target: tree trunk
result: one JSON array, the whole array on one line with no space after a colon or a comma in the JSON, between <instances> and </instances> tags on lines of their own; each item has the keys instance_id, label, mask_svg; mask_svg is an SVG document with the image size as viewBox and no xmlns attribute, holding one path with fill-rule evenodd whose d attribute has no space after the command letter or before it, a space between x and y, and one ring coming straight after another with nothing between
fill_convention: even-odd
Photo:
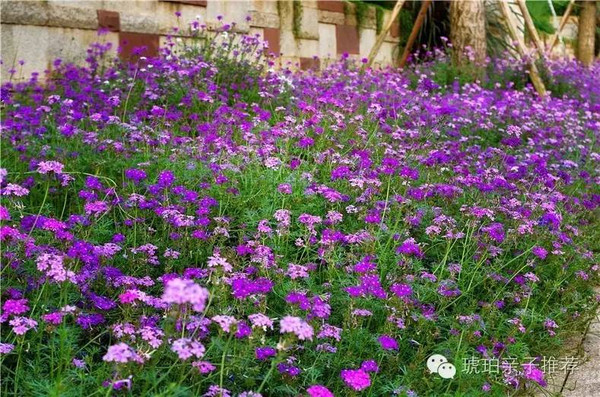
<instances>
[{"instance_id":1,"label":"tree trunk","mask_svg":"<svg viewBox=\"0 0 600 397\"><path fill-rule=\"evenodd\" d=\"M596 17L596 1L592 0L582 2L579 18L578 31L578 40L577 38L578 45L577 52L578 58L584 65L589 66L593 63L594 59L595 39Z\"/></svg>"},{"instance_id":2,"label":"tree trunk","mask_svg":"<svg viewBox=\"0 0 600 397\"><path fill-rule=\"evenodd\" d=\"M450 40L453 46L453 60L456 64L461 65L469 62L469 56L465 54L472 54L472 60L479 64L483 64L486 57L485 13L483 0L453 0L450 5L450 22L451 26L450 35Z\"/></svg>"}]
</instances>

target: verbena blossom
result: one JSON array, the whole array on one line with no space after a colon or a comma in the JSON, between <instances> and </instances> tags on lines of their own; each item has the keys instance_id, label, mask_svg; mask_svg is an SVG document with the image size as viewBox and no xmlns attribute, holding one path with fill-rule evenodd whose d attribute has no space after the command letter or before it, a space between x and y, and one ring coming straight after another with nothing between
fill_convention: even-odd
<instances>
[{"instance_id":1,"label":"verbena blossom","mask_svg":"<svg viewBox=\"0 0 600 397\"><path fill-rule=\"evenodd\" d=\"M271 357L272 357L276 356L277 352L278 351L274 348L270 347L259 347L255 349L255 355L258 360L263 361Z\"/></svg>"},{"instance_id":2,"label":"verbena blossom","mask_svg":"<svg viewBox=\"0 0 600 397\"><path fill-rule=\"evenodd\" d=\"M334 397L334 394L326 387L322 385L315 385L308 387L306 391L310 397Z\"/></svg>"},{"instance_id":3,"label":"verbena blossom","mask_svg":"<svg viewBox=\"0 0 600 397\"><path fill-rule=\"evenodd\" d=\"M209 296L209 291L205 288L202 287L191 280L179 278L175 278L168 281L165 287L165 290L162 296L162 300L167 303L184 305L182 304L190 304L195 312L202 312L204 309Z\"/></svg>"},{"instance_id":4,"label":"verbena blossom","mask_svg":"<svg viewBox=\"0 0 600 397\"><path fill-rule=\"evenodd\" d=\"M422 251L420 247L416 242L417 241L413 238L409 238L404 241L401 245L397 247L396 252L400 254L409 255L413 255L417 257L422 257L423 255Z\"/></svg>"},{"instance_id":5,"label":"verbena blossom","mask_svg":"<svg viewBox=\"0 0 600 397\"><path fill-rule=\"evenodd\" d=\"M36 327L38 323L31 318L25 317L15 317L8 322L12 327L13 332L18 335L24 335L28 331Z\"/></svg>"},{"instance_id":6,"label":"verbena blossom","mask_svg":"<svg viewBox=\"0 0 600 397\"><path fill-rule=\"evenodd\" d=\"M341 371L341 377L345 384L352 389L356 391L360 391L368 388L371 384L371 380L369 374L365 371L361 369L346 369Z\"/></svg>"},{"instance_id":7,"label":"verbena blossom","mask_svg":"<svg viewBox=\"0 0 600 397\"><path fill-rule=\"evenodd\" d=\"M44 253L39 256L36 261L37 267L38 270L44 272L48 278L58 283L66 281L75 282L75 272L66 269L64 265L64 256L47 253Z\"/></svg>"},{"instance_id":8,"label":"verbena blossom","mask_svg":"<svg viewBox=\"0 0 600 397\"><path fill-rule=\"evenodd\" d=\"M10 196L23 197L28 195L30 191L26 188L16 184L10 183L0 190L0 194L6 196Z\"/></svg>"},{"instance_id":9,"label":"verbena blossom","mask_svg":"<svg viewBox=\"0 0 600 397\"><path fill-rule=\"evenodd\" d=\"M300 318L291 316L286 316L280 320L280 333L292 333L296 335L300 340L312 340L314 333L312 326Z\"/></svg>"},{"instance_id":10,"label":"verbena blossom","mask_svg":"<svg viewBox=\"0 0 600 397\"><path fill-rule=\"evenodd\" d=\"M103 356L103 360L107 362L124 363L131 362L135 362L142 363L143 361L142 357L132 348L125 343L121 342L116 344L109 347L106 354Z\"/></svg>"},{"instance_id":11,"label":"verbena blossom","mask_svg":"<svg viewBox=\"0 0 600 397\"><path fill-rule=\"evenodd\" d=\"M539 384L540 386L544 387L548 384L544 379L544 372L531 363L522 364L524 376L526 379L531 380Z\"/></svg>"},{"instance_id":12,"label":"verbena blossom","mask_svg":"<svg viewBox=\"0 0 600 397\"><path fill-rule=\"evenodd\" d=\"M238 320L233 317L234 316L222 315L216 315L211 318L213 322L217 323L224 332L230 332L234 330L235 329L234 327L238 324Z\"/></svg>"},{"instance_id":13,"label":"verbena blossom","mask_svg":"<svg viewBox=\"0 0 600 397\"><path fill-rule=\"evenodd\" d=\"M53 172L57 174L61 174L63 171L64 165L61 163L57 161L44 161L39 163L37 167L37 171L41 174L47 174L51 172Z\"/></svg>"},{"instance_id":14,"label":"verbena blossom","mask_svg":"<svg viewBox=\"0 0 600 397\"><path fill-rule=\"evenodd\" d=\"M394 284L390 287L390 291L396 295L397 297L401 298L409 296L412 294L412 289L410 285L404 284Z\"/></svg>"},{"instance_id":15,"label":"verbena blossom","mask_svg":"<svg viewBox=\"0 0 600 397\"><path fill-rule=\"evenodd\" d=\"M3 322L11 316L18 315L25 313L29 311L28 300L26 299L6 299L2 305L2 313L0 316L0 322Z\"/></svg>"},{"instance_id":16,"label":"verbena blossom","mask_svg":"<svg viewBox=\"0 0 600 397\"><path fill-rule=\"evenodd\" d=\"M245 391L241 393L240 393L238 397L263 397L261 393L250 391Z\"/></svg>"},{"instance_id":17,"label":"verbena blossom","mask_svg":"<svg viewBox=\"0 0 600 397\"><path fill-rule=\"evenodd\" d=\"M547 250L542 247L538 246L534 246L532 249L532 253L537 257L542 260L546 258L548 253Z\"/></svg>"},{"instance_id":18,"label":"verbena blossom","mask_svg":"<svg viewBox=\"0 0 600 397\"><path fill-rule=\"evenodd\" d=\"M255 327L260 328L261 328L266 331L268 327L268 329L273 329L273 320L272 320L267 316L261 313L256 313L248 316L253 328Z\"/></svg>"},{"instance_id":19,"label":"verbena blossom","mask_svg":"<svg viewBox=\"0 0 600 397\"><path fill-rule=\"evenodd\" d=\"M188 338L181 338L173 341L171 346L171 350L175 352L181 360L186 360L191 357L202 358L206 350L203 344L195 340Z\"/></svg>"},{"instance_id":20,"label":"verbena blossom","mask_svg":"<svg viewBox=\"0 0 600 397\"><path fill-rule=\"evenodd\" d=\"M196 362L192 362L192 366L196 367L201 374L206 374L211 372L215 370L216 368L214 365L207 361L194 361Z\"/></svg>"},{"instance_id":21,"label":"verbena blossom","mask_svg":"<svg viewBox=\"0 0 600 397\"><path fill-rule=\"evenodd\" d=\"M379 372L379 367L376 361L372 360L365 360L361 365L361 369L367 372L375 372L375 373Z\"/></svg>"},{"instance_id":22,"label":"verbena blossom","mask_svg":"<svg viewBox=\"0 0 600 397\"><path fill-rule=\"evenodd\" d=\"M143 180L146 179L147 176L145 171L140 169L129 169L125 170L125 176L126 178L131 180L135 183L138 183Z\"/></svg>"},{"instance_id":23,"label":"verbena blossom","mask_svg":"<svg viewBox=\"0 0 600 397\"><path fill-rule=\"evenodd\" d=\"M383 349L386 350L398 350L399 347L397 341L393 338L387 335L383 335L378 338L378 341Z\"/></svg>"},{"instance_id":24,"label":"verbena blossom","mask_svg":"<svg viewBox=\"0 0 600 397\"><path fill-rule=\"evenodd\" d=\"M0 354L7 354L13 351L15 346L13 344L5 343L0 343Z\"/></svg>"}]
</instances>

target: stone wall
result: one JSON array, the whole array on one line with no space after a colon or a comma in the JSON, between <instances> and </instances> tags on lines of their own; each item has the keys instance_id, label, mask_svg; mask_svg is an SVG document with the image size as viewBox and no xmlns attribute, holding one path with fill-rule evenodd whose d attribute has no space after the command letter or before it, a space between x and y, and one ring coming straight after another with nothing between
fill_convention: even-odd
<instances>
[{"instance_id":1,"label":"stone wall","mask_svg":"<svg viewBox=\"0 0 600 397\"><path fill-rule=\"evenodd\" d=\"M280 64L305 69L324 66L344 53L357 58L366 57L376 39L376 7L368 6L358 22L355 3L338 0L319 1L315 0L294 1L290 0L233 0L227 1L205 0L84 0L80 1L50 0L29 1L15 0L0 0L2 81L10 78L9 70L14 69L13 79L27 78L33 73L51 69L54 59L84 63L87 48L94 42L111 41L115 56L117 47L122 47L121 57L131 56L133 47L146 46L146 56L155 55L174 27L181 27L180 34L184 37L188 21L198 18L210 28L214 28L220 24L218 17L222 16L225 23L235 22L235 30L240 33L258 35L268 43L269 50L280 55ZM399 27L396 23L388 34L375 62L383 66L391 64L397 53ZM384 11L383 23L390 17L390 11ZM99 37L98 29L106 32Z\"/></svg>"}]
</instances>

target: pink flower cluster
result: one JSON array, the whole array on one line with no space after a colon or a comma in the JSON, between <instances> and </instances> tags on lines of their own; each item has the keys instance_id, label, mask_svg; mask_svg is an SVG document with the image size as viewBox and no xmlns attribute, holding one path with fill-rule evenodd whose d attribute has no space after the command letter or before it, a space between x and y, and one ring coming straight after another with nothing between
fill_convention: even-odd
<instances>
[{"instance_id":1,"label":"pink flower cluster","mask_svg":"<svg viewBox=\"0 0 600 397\"><path fill-rule=\"evenodd\" d=\"M313 327L302 319L298 317L290 316L286 316L280 320L280 333L292 333L296 335L300 340L312 340L314 333Z\"/></svg>"},{"instance_id":2,"label":"pink flower cluster","mask_svg":"<svg viewBox=\"0 0 600 397\"><path fill-rule=\"evenodd\" d=\"M209 297L209 291L197 284L192 280L180 278L175 278L168 281L166 285L165 290L162 296L162 300L167 303L177 304L181 305L186 304L191 304L193 310L197 312L201 312L205 309L206 303Z\"/></svg>"},{"instance_id":3,"label":"pink flower cluster","mask_svg":"<svg viewBox=\"0 0 600 397\"><path fill-rule=\"evenodd\" d=\"M44 253L39 256L36 261L37 267L39 271L45 272L46 276L52 280L58 283L62 282L67 281L75 282L75 272L65 269L64 264L64 257L61 255L57 255L48 253Z\"/></svg>"}]
</instances>

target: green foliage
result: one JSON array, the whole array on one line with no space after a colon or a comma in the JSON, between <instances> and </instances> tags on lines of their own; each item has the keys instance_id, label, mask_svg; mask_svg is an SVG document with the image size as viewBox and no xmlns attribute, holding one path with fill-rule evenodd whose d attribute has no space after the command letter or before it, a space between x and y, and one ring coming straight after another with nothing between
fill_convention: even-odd
<instances>
[{"instance_id":1,"label":"green foliage","mask_svg":"<svg viewBox=\"0 0 600 397\"><path fill-rule=\"evenodd\" d=\"M217 68L216 82L231 93L238 93L248 100L259 100L257 82L264 72L267 64L267 56L259 39L248 37L244 38L240 35L220 30L213 32L205 30L196 30L190 29L190 40L181 46L174 46L174 53L180 53L185 59L200 59L212 62ZM168 96L167 101L176 104L187 94L184 87L180 85L173 85L169 87L171 95ZM136 87L139 91L143 89L143 83L138 81ZM142 95L132 95L130 101L136 101Z\"/></svg>"},{"instance_id":2,"label":"green foliage","mask_svg":"<svg viewBox=\"0 0 600 397\"><path fill-rule=\"evenodd\" d=\"M369 10L369 6L362 2L358 1L354 2L355 6L355 12L357 24L357 28L360 29L364 27L366 18Z\"/></svg>"},{"instance_id":3,"label":"green foliage","mask_svg":"<svg viewBox=\"0 0 600 397\"><path fill-rule=\"evenodd\" d=\"M554 33L555 30L552 25L550 19L552 15L550 7L547 1L537 1L527 0L526 2L527 8L529 12L534 23L535 28L539 31L545 33L550 34Z\"/></svg>"},{"instance_id":4,"label":"green foliage","mask_svg":"<svg viewBox=\"0 0 600 397\"><path fill-rule=\"evenodd\" d=\"M301 33L302 22L303 8L302 2L299 0L293 0L293 33L295 37L300 37Z\"/></svg>"},{"instance_id":5,"label":"green foliage","mask_svg":"<svg viewBox=\"0 0 600 397\"><path fill-rule=\"evenodd\" d=\"M376 32L378 35L383 31L384 14L383 10L381 8L377 7L376 10Z\"/></svg>"}]
</instances>

